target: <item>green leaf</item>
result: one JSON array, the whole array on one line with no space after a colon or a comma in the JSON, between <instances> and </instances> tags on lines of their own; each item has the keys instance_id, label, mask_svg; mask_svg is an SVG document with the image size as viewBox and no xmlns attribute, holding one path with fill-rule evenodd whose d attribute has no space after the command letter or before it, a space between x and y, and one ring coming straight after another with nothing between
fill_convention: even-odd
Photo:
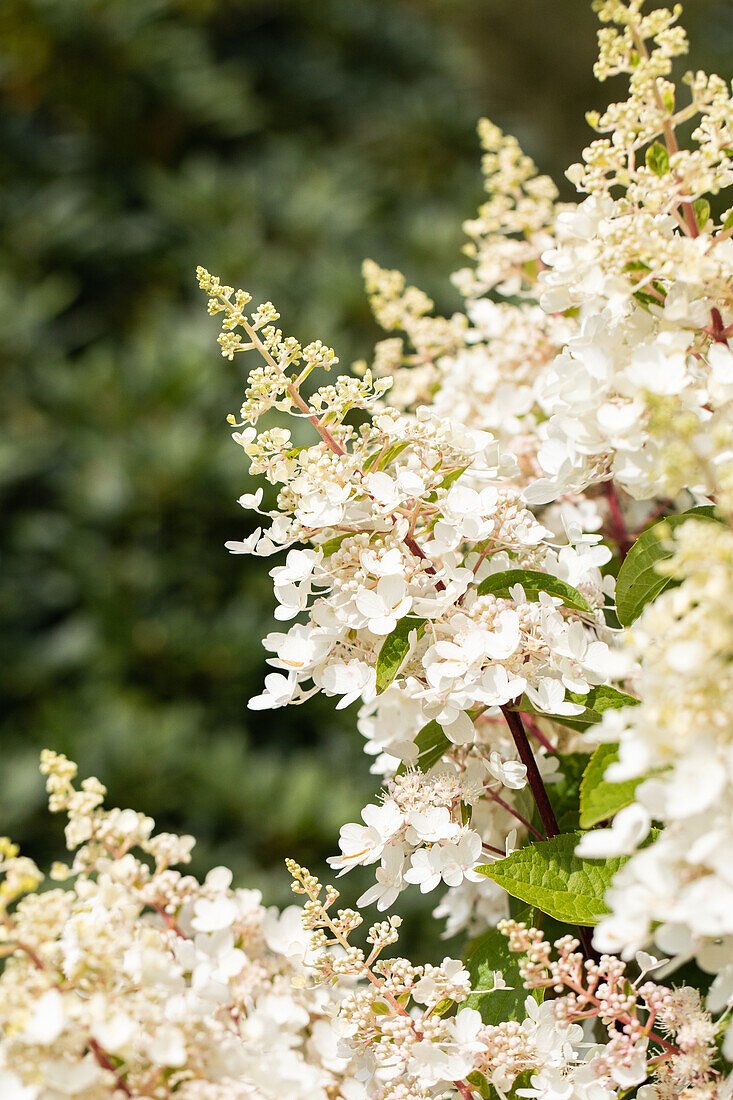
<instances>
[{"instance_id":1,"label":"green leaf","mask_svg":"<svg viewBox=\"0 0 733 1100\"><path fill-rule=\"evenodd\" d=\"M573 587L553 575L534 570L524 569L511 569L492 574L484 579L478 586L477 592L479 596L490 594L506 598L510 597L510 587L521 584L528 599L536 599L542 590L561 599L566 606L580 611L591 612L591 608L583 596Z\"/></svg>"},{"instance_id":2,"label":"green leaf","mask_svg":"<svg viewBox=\"0 0 733 1100\"><path fill-rule=\"evenodd\" d=\"M376 666L376 690L379 695L392 683L409 651L409 634L416 629L418 638L424 633L426 620L407 616L398 622L394 630L385 638L378 655Z\"/></svg>"},{"instance_id":3,"label":"green leaf","mask_svg":"<svg viewBox=\"0 0 733 1100\"><path fill-rule=\"evenodd\" d=\"M693 202L693 209L698 227L703 228L709 219L711 211L710 204L705 198L699 198Z\"/></svg>"},{"instance_id":4,"label":"green leaf","mask_svg":"<svg viewBox=\"0 0 733 1100\"><path fill-rule=\"evenodd\" d=\"M652 525L632 545L619 571L616 586L616 605L618 618L622 626L628 626L639 616L645 605L651 601L673 582L673 578L660 575L656 570L656 563L671 556L673 551L663 541L672 529L690 519L710 520L720 522L712 507L706 506L665 518Z\"/></svg>"},{"instance_id":5,"label":"green leaf","mask_svg":"<svg viewBox=\"0 0 733 1100\"><path fill-rule=\"evenodd\" d=\"M346 533L327 540L325 542L318 544L314 544L315 548L323 550L324 557L328 557L335 553L339 548L344 540L348 537L348 533Z\"/></svg>"},{"instance_id":6,"label":"green leaf","mask_svg":"<svg viewBox=\"0 0 733 1100\"><path fill-rule=\"evenodd\" d=\"M437 721L431 721L419 731L415 739L415 743L418 749L418 757L415 766L426 772L439 760L450 745L450 741ZM403 762L397 770L396 775L404 774L408 766Z\"/></svg>"},{"instance_id":7,"label":"green leaf","mask_svg":"<svg viewBox=\"0 0 733 1100\"><path fill-rule=\"evenodd\" d=\"M626 706L638 705L639 701L636 697L606 684L591 687L587 694L567 691L567 700L584 706L600 717L606 709L620 709Z\"/></svg>"},{"instance_id":8,"label":"green leaf","mask_svg":"<svg viewBox=\"0 0 733 1100\"><path fill-rule=\"evenodd\" d=\"M455 1005L455 1002L450 998L446 997L441 1000L434 1008L431 1014L433 1016L437 1016L442 1017L447 1015Z\"/></svg>"},{"instance_id":9,"label":"green leaf","mask_svg":"<svg viewBox=\"0 0 733 1100\"><path fill-rule=\"evenodd\" d=\"M517 1076L508 1092L502 1091L501 1096L494 1087L480 1071L473 1071L465 1078L473 1086L473 1091L477 1093L485 1100L519 1100L518 1090L525 1090L530 1088L533 1071L529 1070L524 1070Z\"/></svg>"},{"instance_id":10,"label":"green leaf","mask_svg":"<svg viewBox=\"0 0 733 1100\"><path fill-rule=\"evenodd\" d=\"M440 486L443 489L449 488L464 473L469 469L469 465L464 465L451 471L443 477Z\"/></svg>"},{"instance_id":11,"label":"green leaf","mask_svg":"<svg viewBox=\"0 0 733 1100\"><path fill-rule=\"evenodd\" d=\"M614 874L626 861L626 857L615 857L601 861L584 859L576 856L574 850L583 834L578 831L525 846L504 859L475 869L489 877L509 893L564 923L593 926L609 911L603 900Z\"/></svg>"},{"instance_id":12,"label":"green leaf","mask_svg":"<svg viewBox=\"0 0 733 1100\"><path fill-rule=\"evenodd\" d=\"M471 992L465 1005L478 1010L485 1024L494 1024L510 1020L523 1020L526 1016L525 1001L530 992L524 988L519 971L520 954L509 950L507 937L496 929L490 929L469 943L466 952L466 966L471 977ZM514 988L493 991L494 971L499 971L507 985ZM515 919L532 924L531 909L525 908ZM541 1002L544 990L532 990L531 995Z\"/></svg>"},{"instance_id":13,"label":"green leaf","mask_svg":"<svg viewBox=\"0 0 733 1100\"><path fill-rule=\"evenodd\" d=\"M489 1083L484 1075L478 1071L473 1071L467 1075L466 1079L472 1086L474 1092L478 1092L481 1097L485 1100L493 1100L496 1094L494 1089Z\"/></svg>"},{"instance_id":14,"label":"green leaf","mask_svg":"<svg viewBox=\"0 0 733 1100\"><path fill-rule=\"evenodd\" d=\"M668 149L661 142L655 142L646 149L646 165L657 177L662 177L669 172L670 164Z\"/></svg>"},{"instance_id":15,"label":"green leaf","mask_svg":"<svg viewBox=\"0 0 733 1100\"><path fill-rule=\"evenodd\" d=\"M522 712L539 715L575 730L582 732L600 721L603 711L609 708L615 709L638 704L638 699L609 685L600 685L591 689L586 695L573 692L566 692L566 700L585 707L582 713L571 716L548 714L536 709L526 695L522 696L518 705L512 709Z\"/></svg>"},{"instance_id":16,"label":"green leaf","mask_svg":"<svg viewBox=\"0 0 733 1100\"><path fill-rule=\"evenodd\" d=\"M607 767L618 759L618 744L602 744L594 752L584 773L580 788L580 824L583 829L587 829L610 817L633 801L636 788L641 781L642 777L615 783L606 781L604 775Z\"/></svg>"},{"instance_id":17,"label":"green leaf","mask_svg":"<svg viewBox=\"0 0 733 1100\"><path fill-rule=\"evenodd\" d=\"M393 445L385 452L379 460L377 467L380 470L384 470L405 449L409 444L409 442L401 442Z\"/></svg>"},{"instance_id":18,"label":"green leaf","mask_svg":"<svg viewBox=\"0 0 733 1100\"><path fill-rule=\"evenodd\" d=\"M723 231L733 228L733 209L728 214L725 220L722 225Z\"/></svg>"}]
</instances>

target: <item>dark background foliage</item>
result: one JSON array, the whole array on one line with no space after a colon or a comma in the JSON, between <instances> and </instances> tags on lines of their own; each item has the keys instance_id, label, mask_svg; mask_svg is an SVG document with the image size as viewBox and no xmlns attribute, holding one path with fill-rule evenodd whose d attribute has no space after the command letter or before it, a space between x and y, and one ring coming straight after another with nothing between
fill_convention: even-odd
<instances>
[{"instance_id":1,"label":"dark background foliage","mask_svg":"<svg viewBox=\"0 0 733 1100\"><path fill-rule=\"evenodd\" d=\"M593 84L596 21L583 0L87 0L4 0L0 8L0 351L4 429L0 438L1 556L2 827L40 860L60 853L60 831L48 818L36 760L44 744L65 752L109 785L111 803L143 808L167 827L197 835L196 869L226 861L242 883L261 886L269 902L287 901L286 853L320 868L344 820L353 820L375 787L350 713L337 715L327 700L263 715L245 710L266 669L259 640L270 626L273 605L266 564L227 555L222 543L247 533L251 523L234 501L252 486L223 419L241 398L244 362L223 362L192 274L197 263L279 305L286 331L335 345L344 364L368 354L377 334L361 290L360 263L365 255L401 269L448 311L460 304L446 277L460 264L461 228L482 196L475 122L483 113L516 134L541 167L559 179L588 136L583 110L603 104L610 90ZM733 13L724 0L693 0L686 22L693 34L693 63L725 74L733 44Z\"/></svg>"}]
</instances>

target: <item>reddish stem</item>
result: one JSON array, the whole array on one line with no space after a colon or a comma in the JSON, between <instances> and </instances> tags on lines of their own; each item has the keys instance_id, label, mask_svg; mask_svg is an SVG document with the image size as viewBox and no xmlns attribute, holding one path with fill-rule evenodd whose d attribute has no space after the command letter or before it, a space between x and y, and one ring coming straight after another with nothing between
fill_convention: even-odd
<instances>
[{"instance_id":1,"label":"reddish stem","mask_svg":"<svg viewBox=\"0 0 733 1100\"><path fill-rule=\"evenodd\" d=\"M534 720L522 711L521 716L525 726L529 731L550 753L554 754L558 751L545 736L539 728Z\"/></svg>"},{"instance_id":2,"label":"reddish stem","mask_svg":"<svg viewBox=\"0 0 733 1100\"><path fill-rule=\"evenodd\" d=\"M93 1054L95 1059L100 1066L113 1074L115 1078L116 1089L120 1091L130 1098L133 1094L125 1081L117 1072L116 1068L108 1055L94 1038L89 1039L89 1046Z\"/></svg>"},{"instance_id":3,"label":"reddish stem","mask_svg":"<svg viewBox=\"0 0 733 1100\"><path fill-rule=\"evenodd\" d=\"M493 845L487 843L483 843L482 848L484 851L496 854L502 857L505 857L506 853L505 851Z\"/></svg>"},{"instance_id":4,"label":"reddish stem","mask_svg":"<svg viewBox=\"0 0 733 1100\"><path fill-rule=\"evenodd\" d=\"M727 345L727 335L728 331L724 325L720 311L717 307L712 307L711 312L712 323L711 334L714 342L722 343Z\"/></svg>"},{"instance_id":5,"label":"reddish stem","mask_svg":"<svg viewBox=\"0 0 733 1100\"><path fill-rule=\"evenodd\" d=\"M409 548L414 555L429 563L426 568L427 572L433 575L436 573L435 567L417 542L413 537L406 537L404 540L405 545ZM442 591L446 588L442 581L436 579L435 585L436 591Z\"/></svg>"},{"instance_id":6,"label":"reddish stem","mask_svg":"<svg viewBox=\"0 0 733 1100\"><path fill-rule=\"evenodd\" d=\"M633 542L625 522L615 486L612 481L606 481L603 486L610 510L612 523L611 536L617 544L622 562L625 558Z\"/></svg>"},{"instance_id":7,"label":"reddish stem","mask_svg":"<svg viewBox=\"0 0 733 1100\"><path fill-rule=\"evenodd\" d=\"M156 901L152 903L152 908L160 915L167 927L183 940L188 938L183 932L175 919L169 914L166 911L161 903Z\"/></svg>"},{"instance_id":8,"label":"reddish stem","mask_svg":"<svg viewBox=\"0 0 733 1100\"><path fill-rule=\"evenodd\" d=\"M513 738L521 761L527 769L527 779L545 831L547 839L559 835L559 830L556 818L523 725L521 717L517 712L510 710L508 705L503 705L501 709Z\"/></svg>"},{"instance_id":9,"label":"reddish stem","mask_svg":"<svg viewBox=\"0 0 733 1100\"><path fill-rule=\"evenodd\" d=\"M514 808L493 791L486 789L489 797L520 821L539 841L545 839L531 824L531 823Z\"/></svg>"}]
</instances>

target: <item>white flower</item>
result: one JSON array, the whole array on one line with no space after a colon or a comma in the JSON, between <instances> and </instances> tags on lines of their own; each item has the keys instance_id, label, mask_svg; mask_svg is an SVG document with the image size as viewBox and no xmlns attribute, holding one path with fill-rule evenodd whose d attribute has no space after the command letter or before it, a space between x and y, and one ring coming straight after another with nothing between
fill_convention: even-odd
<instances>
[{"instance_id":1,"label":"white flower","mask_svg":"<svg viewBox=\"0 0 733 1100\"><path fill-rule=\"evenodd\" d=\"M343 709L359 698L368 701L374 694L376 686L376 670L366 662L354 659L350 661L336 661L326 666L319 677L319 684L328 695L343 695L335 709Z\"/></svg>"},{"instance_id":2,"label":"white flower","mask_svg":"<svg viewBox=\"0 0 733 1100\"><path fill-rule=\"evenodd\" d=\"M546 713L570 716L582 713L583 707L577 704L565 701L565 686L561 681L550 677L543 677L535 684L527 684L526 693L532 703L538 710Z\"/></svg>"},{"instance_id":3,"label":"white flower","mask_svg":"<svg viewBox=\"0 0 733 1100\"><path fill-rule=\"evenodd\" d=\"M368 491L381 507L388 511L395 509L399 505L400 497L398 485L392 477L382 471L368 475L365 480Z\"/></svg>"},{"instance_id":4,"label":"white flower","mask_svg":"<svg viewBox=\"0 0 733 1100\"><path fill-rule=\"evenodd\" d=\"M230 927L237 918L238 912L236 903L225 895L212 900L198 898L194 904L194 916L191 922L192 927L198 932L213 932Z\"/></svg>"},{"instance_id":5,"label":"white flower","mask_svg":"<svg viewBox=\"0 0 733 1100\"><path fill-rule=\"evenodd\" d=\"M633 803L617 812L610 828L598 829L584 833L575 849L575 854L582 858L602 859L631 854L648 835L651 825L651 819L647 810L638 803Z\"/></svg>"},{"instance_id":6,"label":"white flower","mask_svg":"<svg viewBox=\"0 0 733 1100\"><path fill-rule=\"evenodd\" d=\"M660 337L659 343L649 346L642 346L633 352L628 372L637 385L656 394L664 395L680 393L688 381L684 353L677 351L668 352L663 345Z\"/></svg>"},{"instance_id":7,"label":"white flower","mask_svg":"<svg viewBox=\"0 0 733 1100\"><path fill-rule=\"evenodd\" d=\"M309 931L304 927L302 917L302 910L300 906L292 905L279 912L274 908L269 910L263 920L262 929L265 942L270 950L287 958L303 959L310 948L311 937Z\"/></svg>"},{"instance_id":8,"label":"white flower","mask_svg":"<svg viewBox=\"0 0 733 1100\"><path fill-rule=\"evenodd\" d=\"M494 630L485 633L483 638L486 656L494 660L500 660L508 658L516 651L520 643L520 624L519 617L515 611L506 610L499 613Z\"/></svg>"},{"instance_id":9,"label":"white flower","mask_svg":"<svg viewBox=\"0 0 733 1100\"><path fill-rule=\"evenodd\" d=\"M476 690L476 699L488 706L495 706L502 705L520 697L527 687L526 680L522 677L510 674L503 665L493 665L483 671L480 683Z\"/></svg>"},{"instance_id":10,"label":"white flower","mask_svg":"<svg viewBox=\"0 0 733 1100\"><path fill-rule=\"evenodd\" d=\"M419 886L421 893L428 893L437 887L441 880L443 868L443 849L437 845L429 849L420 848L413 852L409 869L404 874L405 881Z\"/></svg>"},{"instance_id":11,"label":"white flower","mask_svg":"<svg viewBox=\"0 0 733 1100\"><path fill-rule=\"evenodd\" d=\"M475 726L469 715L462 711L457 717L449 721L441 723L444 732L451 743L458 745L471 744L474 742L475 734Z\"/></svg>"},{"instance_id":12,"label":"white flower","mask_svg":"<svg viewBox=\"0 0 733 1100\"><path fill-rule=\"evenodd\" d=\"M66 1025L66 1019L62 994L56 990L49 990L40 997L35 1006L30 1020L26 1026L24 1033L24 1037L27 1042L43 1045L50 1045L60 1036Z\"/></svg>"},{"instance_id":13,"label":"white flower","mask_svg":"<svg viewBox=\"0 0 733 1100\"><path fill-rule=\"evenodd\" d=\"M397 622L409 612L412 602L411 597L407 594L405 579L397 574L380 577L375 590L361 589L357 592L355 602L358 610L364 618L369 630L375 635L387 635L395 629Z\"/></svg>"},{"instance_id":14,"label":"white flower","mask_svg":"<svg viewBox=\"0 0 733 1100\"><path fill-rule=\"evenodd\" d=\"M474 867L481 861L482 847L481 837L475 831L467 830L458 842L445 845L442 850L442 877L448 886L453 887L459 886L465 877L470 881L479 881L481 877L478 873L474 871Z\"/></svg>"},{"instance_id":15,"label":"white flower","mask_svg":"<svg viewBox=\"0 0 733 1100\"><path fill-rule=\"evenodd\" d=\"M421 843L433 843L455 837L460 831L460 826L452 820L449 810L443 805L420 811L411 811L407 816L409 827L407 837L410 843L417 845Z\"/></svg>"},{"instance_id":16,"label":"white flower","mask_svg":"<svg viewBox=\"0 0 733 1100\"><path fill-rule=\"evenodd\" d=\"M125 1048L138 1033L138 1026L134 1018L127 1013L117 1012L107 1020L98 1022L93 1029L93 1036L106 1052L115 1053Z\"/></svg>"},{"instance_id":17,"label":"white flower","mask_svg":"<svg viewBox=\"0 0 733 1100\"><path fill-rule=\"evenodd\" d=\"M286 705L291 702L298 690L297 678L293 672L286 676L280 673L271 673L266 675L264 681L265 691L259 695L251 698L248 702L249 709L256 710L275 708Z\"/></svg>"},{"instance_id":18,"label":"white flower","mask_svg":"<svg viewBox=\"0 0 733 1100\"><path fill-rule=\"evenodd\" d=\"M276 567L269 571L276 585L297 584L311 577L315 567L323 558L323 550L307 550L291 549L287 555L285 565Z\"/></svg>"},{"instance_id":19,"label":"white flower","mask_svg":"<svg viewBox=\"0 0 733 1100\"><path fill-rule=\"evenodd\" d=\"M486 765L488 771L505 786L511 789L519 790L525 788L527 770L525 765L515 760L503 760L498 752L492 751Z\"/></svg>"},{"instance_id":20,"label":"white flower","mask_svg":"<svg viewBox=\"0 0 733 1100\"><path fill-rule=\"evenodd\" d=\"M153 1037L147 1039L146 1044L147 1052L152 1062L160 1066L173 1067L180 1067L185 1065L187 1056L183 1032L177 1028L159 1028Z\"/></svg>"},{"instance_id":21,"label":"white flower","mask_svg":"<svg viewBox=\"0 0 733 1100\"><path fill-rule=\"evenodd\" d=\"M260 505L264 494L264 490L261 486L253 493L242 494L238 499L237 503L246 510L259 510Z\"/></svg>"},{"instance_id":22,"label":"white flower","mask_svg":"<svg viewBox=\"0 0 733 1100\"><path fill-rule=\"evenodd\" d=\"M380 867L376 871L376 883L361 895L357 902L357 907L363 907L376 902L378 910L383 911L389 908L394 902L403 888L403 879L402 872L404 864L403 850L397 845L384 850Z\"/></svg>"},{"instance_id":23,"label":"white flower","mask_svg":"<svg viewBox=\"0 0 733 1100\"><path fill-rule=\"evenodd\" d=\"M341 826L339 844L342 855L328 858L329 865L344 872L356 864L372 864L380 858L386 844L403 825L403 816L394 801L387 801L381 806L369 805L362 810L362 817L366 826L351 823Z\"/></svg>"},{"instance_id":24,"label":"white flower","mask_svg":"<svg viewBox=\"0 0 733 1100\"><path fill-rule=\"evenodd\" d=\"M262 533L262 529L258 527L252 534L242 541L227 541L224 546L231 554L248 554L253 552L255 547L259 540Z\"/></svg>"}]
</instances>

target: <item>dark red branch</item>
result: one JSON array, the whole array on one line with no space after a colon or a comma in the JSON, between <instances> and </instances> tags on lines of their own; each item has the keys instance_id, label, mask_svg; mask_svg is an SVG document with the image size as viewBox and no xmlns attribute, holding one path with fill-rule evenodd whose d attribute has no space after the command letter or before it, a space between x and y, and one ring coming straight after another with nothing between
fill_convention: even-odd
<instances>
[{"instance_id":1,"label":"dark red branch","mask_svg":"<svg viewBox=\"0 0 733 1100\"><path fill-rule=\"evenodd\" d=\"M519 713L511 710L506 704L501 709L513 738L521 761L527 767L527 779L548 840L549 838L559 835L559 827L549 798ZM592 944L592 936L587 927L577 926L577 932L586 957L597 960L599 956Z\"/></svg>"},{"instance_id":2,"label":"dark red branch","mask_svg":"<svg viewBox=\"0 0 733 1100\"><path fill-rule=\"evenodd\" d=\"M612 481L606 481L603 487L607 500L611 517L611 527L610 536L617 543L622 563L625 558L633 542L625 522L615 486Z\"/></svg>"},{"instance_id":3,"label":"dark red branch","mask_svg":"<svg viewBox=\"0 0 733 1100\"><path fill-rule=\"evenodd\" d=\"M559 835L558 824L525 730L520 715L505 705L501 709L513 738L521 761L527 769L527 779L544 828L547 839Z\"/></svg>"}]
</instances>

